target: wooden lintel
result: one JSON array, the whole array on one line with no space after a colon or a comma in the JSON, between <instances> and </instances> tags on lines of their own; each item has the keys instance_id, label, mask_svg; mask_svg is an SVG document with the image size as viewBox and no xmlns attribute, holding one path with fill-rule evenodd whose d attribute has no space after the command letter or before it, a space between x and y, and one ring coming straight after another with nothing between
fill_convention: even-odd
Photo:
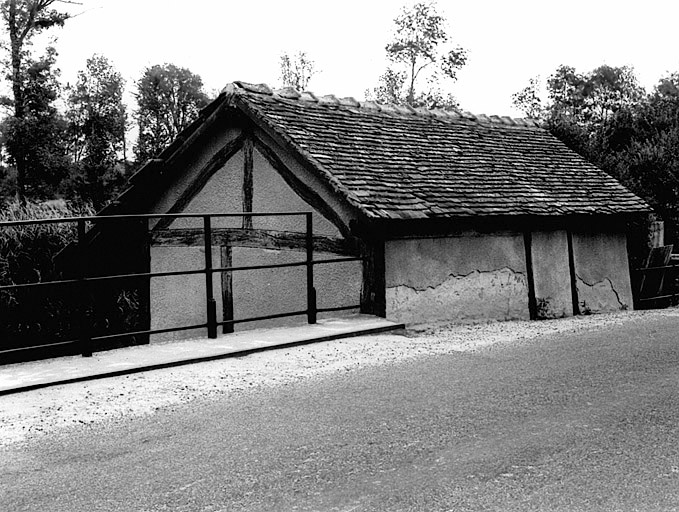
<instances>
[{"instance_id":1,"label":"wooden lintel","mask_svg":"<svg viewBox=\"0 0 679 512\"><path fill-rule=\"evenodd\" d=\"M212 240L214 246L222 246L258 248L279 250L283 249L304 251L306 247L306 237L305 233L281 231L241 229L235 228L212 228ZM203 230L199 228L187 228L185 229L170 229L154 230L152 244L158 246L193 247L203 247ZM360 253L353 242L345 239L317 235L313 237L314 251L327 252L344 255L356 256Z\"/></svg>"}]
</instances>

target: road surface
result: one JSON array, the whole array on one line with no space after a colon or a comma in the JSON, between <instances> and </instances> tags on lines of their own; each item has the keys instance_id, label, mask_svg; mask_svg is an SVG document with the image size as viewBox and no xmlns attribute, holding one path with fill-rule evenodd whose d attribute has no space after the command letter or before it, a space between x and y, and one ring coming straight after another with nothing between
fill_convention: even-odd
<instances>
[{"instance_id":1,"label":"road surface","mask_svg":"<svg viewBox=\"0 0 679 512\"><path fill-rule=\"evenodd\" d=\"M626 321L583 332L549 334L515 345L494 345L472 352L428 355L261 388L162 408L155 413L56 432L0 449L0 506L1 510L70 511L239 511L306 510L343 511L548 510L552 511L679 510L679 316L655 317L631 316Z\"/></svg>"}]
</instances>

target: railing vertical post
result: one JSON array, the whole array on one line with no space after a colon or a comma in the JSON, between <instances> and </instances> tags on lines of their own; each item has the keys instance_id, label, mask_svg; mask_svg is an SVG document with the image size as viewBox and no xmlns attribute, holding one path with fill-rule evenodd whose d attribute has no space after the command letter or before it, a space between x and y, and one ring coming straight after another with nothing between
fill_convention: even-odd
<instances>
[{"instance_id":1,"label":"railing vertical post","mask_svg":"<svg viewBox=\"0 0 679 512\"><path fill-rule=\"evenodd\" d=\"M312 217L312 213L308 212L305 213L306 227L306 245L307 295L307 315L309 324L315 324L317 321L317 310L316 291L314 287L313 262L313 238Z\"/></svg>"},{"instance_id":2,"label":"railing vertical post","mask_svg":"<svg viewBox=\"0 0 679 512\"><path fill-rule=\"evenodd\" d=\"M79 218L77 223L78 249L78 277L81 282L78 288L80 298L78 302L79 306L78 317L77 323L78 323L80 346L80 351L83 357L92 357L92 349L89 328L89 323L87 315L89 292L86 280L88 272L87 270L88 264L86 241L86 222L84 218Z\"/></svg>"},{"instance_id":3,"label":"railing vertical post","mask_svg":"<svg viewBox=\"0 0 679 512\"><path fill-rule=\"evenodd\" d=\"M675 264L674 264L672 269L673 273L673 285L672 289L673 291L673 295L671 299L671 306L675 306L676 304L677 297L679 296L679 287L677 282L679 278L677 271L679 267Z\"/></svg>"},{"instance_id":4,"label":"railing vertical post","mask_svg":"<svg viewBox=\"0 0 679 512\"><path fill-rule=\"evenodd\" d=\"M203 215L204 227L205 266L206 288L207 325L208 334L208 338L214 339L217 338L216 303L213 288L213 280L212 247L211 220L209 215Z\"/></svg>"}]
</instances>

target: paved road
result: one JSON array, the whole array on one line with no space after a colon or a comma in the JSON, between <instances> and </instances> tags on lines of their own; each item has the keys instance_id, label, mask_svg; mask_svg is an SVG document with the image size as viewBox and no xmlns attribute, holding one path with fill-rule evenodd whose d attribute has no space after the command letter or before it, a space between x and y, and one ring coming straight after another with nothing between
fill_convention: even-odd
<instances>
[{"instance_id":1,"label":"paved road","mask_svg":"<svg viewBox=\"0 0 679 512\"><path fill-rule=\"evenodd\" d=\"M299 510L354 511L391 510L641 510L679 510L679 318L632 319L624 325L583 333L545 337L516 346L442 356L428 356L403 363L317 378L273 389L258 389L235 397L185 404L144 417L46 437L25 446L0 450L0 508L5 511L174 510L178 511Z\"/></svg>"}]
</instances>

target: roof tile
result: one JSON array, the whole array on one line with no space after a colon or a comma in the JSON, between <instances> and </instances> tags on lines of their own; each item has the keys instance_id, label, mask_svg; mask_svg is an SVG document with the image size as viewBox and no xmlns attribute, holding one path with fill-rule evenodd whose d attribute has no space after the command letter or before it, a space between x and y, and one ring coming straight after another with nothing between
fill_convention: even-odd
<instances>
[{"instance_id":1,"label":"roof tile","mask_svg":"<svg viewBox=\"0 0 679 512\"><path fill-rule=\"evenodd\" d=\"M250 112L258 117L309 160L337 191L369 217L402 219L407 218L500 215L543 215L635 213L649 211L648 205L611 177L573 152L534 120L515 120L506 117L486 116L381 105L368 101L359 103L352 99L339 100L333 95L317 98L310 93L301 93L298 100L289 92L273 94L266 86L236 83L235 94L248 105Z\"/></svg>"}]
</instances>

